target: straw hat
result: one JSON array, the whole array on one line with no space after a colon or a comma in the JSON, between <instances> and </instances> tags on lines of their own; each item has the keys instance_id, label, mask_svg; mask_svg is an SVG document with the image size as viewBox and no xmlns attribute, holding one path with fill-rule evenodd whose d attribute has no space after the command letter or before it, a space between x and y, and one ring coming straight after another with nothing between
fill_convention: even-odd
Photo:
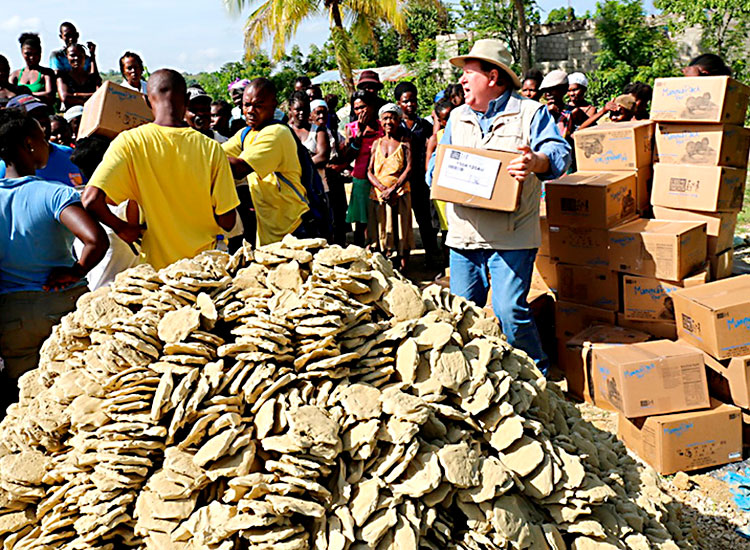
<instances>
[{"instance_id":1,"label":"straw hat","mask_svg":"<svg viewBox=\"0 0 750 550\"><path fill-rule=\"evenodd\" d=\"M458 67L462 68L467 60L481 60L496 66L504 71L509 76L516 87L521 89L521 83L519 77L508 67L512 62L512 58L510 53L505 45L502 41L494 39L483 39L475 42L468 54L451 58L450 63Z\"/></svg>"}]
</instances>

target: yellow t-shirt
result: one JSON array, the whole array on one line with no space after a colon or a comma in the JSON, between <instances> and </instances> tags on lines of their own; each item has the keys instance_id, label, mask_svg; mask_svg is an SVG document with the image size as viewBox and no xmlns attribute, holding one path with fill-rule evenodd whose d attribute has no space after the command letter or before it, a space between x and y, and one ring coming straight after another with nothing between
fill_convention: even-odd
<instances>
[{"instance_id":1,"label":"yellow t-shirt","mask_svg":"<svg viewBox=\"0 0 750 550\"><path fill-rule=\"evenodd\" d=\"M158 269L183 258L191 257L213 246L217 235L224 231L217 223L214 216L224 214L239 206L239 201L227 158L217 142L188 127L172 128L150 123L122 133L114 139L88 185L102 189L112 201L118 204L128 199L134 200L140 205L147 227L143 239L142 258Z\"/></svg>"},{"instance_id":2,"label":"yellow t-shirt","mask_svg":"<svg viewBox=\"0 0 750 550\"><path fill-rule=\"evenodd\" d=\"M296 190L307 200L305 189L301 184L301 168L297 154L296 142L289 128L281 124L272 124L258 131L248 131L243 143L240 131L221 146L228 156L241 158L254 170L247 178L254 208L256 212L258 245L264 245L279 241L287 234L291 233L299 227L302 215L309 210L308 205L302 201L295 191L277 177L277 171L293 184Z\"/></svg>"}]
</instances>

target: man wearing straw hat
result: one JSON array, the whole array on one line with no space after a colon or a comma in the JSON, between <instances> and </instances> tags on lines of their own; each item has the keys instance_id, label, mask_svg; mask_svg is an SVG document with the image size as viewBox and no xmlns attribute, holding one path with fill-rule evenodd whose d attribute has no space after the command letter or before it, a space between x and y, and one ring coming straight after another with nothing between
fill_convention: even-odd
<instances>
[{"instance_id":1,"label":"man wearing straw hat","mask_svg":"<svg viewBox=\"0 0 750 550\"><path fill-rule=\"evenodd\" d=\"M468 55L452 58L450 62L464 71L459 81L464 90L465 104L453 110L440 143L459 145L490 150L518 152L518 156L505 167L512 176L523 183L520 204L516 211L508 213L469 207L449 202L446 209L448 232L446 243L450 248L450 287L452 292L484 306L491 283L493 308L510 343L528 353L545 374L548 364L527 300L536 253L541 243L539 212L542 180L557 178L565 172L571 160L571 149L559 132L547 109L540 103L523 97L516 92L521 86L519 78L510 70L511 56L502 42L492 39L476 41Z\"/></svg>"}]
</instances>

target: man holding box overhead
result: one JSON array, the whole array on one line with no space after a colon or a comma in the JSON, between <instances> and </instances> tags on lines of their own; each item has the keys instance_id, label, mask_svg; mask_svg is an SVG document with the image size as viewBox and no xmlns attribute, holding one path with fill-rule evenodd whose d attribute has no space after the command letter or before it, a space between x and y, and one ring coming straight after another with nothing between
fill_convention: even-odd
<instances>
[{"instance_id":1,"label":"man holding box overhead","mask_svg":"<svg viewBox=\"0 0 750 550\"><path fill-rule=\"evenodd\" d=\"M566 172L571 159L571 149L557 129L553 119L544 105L517 94L521 84L518 77L510 70L511 56L502 41L485 39L476 42L468 55L451 58L451 63L464 70L460 80L465 96L465 103L452 112L440 144L457 145L488 150L518 152L519 156L504 167L514 178L523 183L519 207L513 212L502 212L447 203L448 234L446 243L450 248L450 290L481 305L486 303L490 282L492 286L492 306L510 343L528 353L545 374L548 364L527 300L537 250L541 243L539 208L541 193L541 180L554 179Z\"/></svg>"}]
</instances>

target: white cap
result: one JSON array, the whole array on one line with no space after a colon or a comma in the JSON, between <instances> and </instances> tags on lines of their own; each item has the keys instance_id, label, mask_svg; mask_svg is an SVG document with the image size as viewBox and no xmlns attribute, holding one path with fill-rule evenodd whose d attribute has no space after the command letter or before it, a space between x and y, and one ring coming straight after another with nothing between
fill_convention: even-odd
<instances>
[{"instance_id":1,"label":"white cap","mask_svg":"<svg viewBox=\"0 0 750 550\"><path fill-rule=\"evenodd\" d=\"M83 112L83 106L77 105L66 110L63 115L66 121L70 122L73 119L82 116Z\"/></svg>"},{"instance_id":2,"label":"white cap","mask_svg":"<svg viewBox=\"0 0 750 550\"><path fill-rule=\"evenodd\" d=\"M380 119L385 113L394 113L400 118L404 115L400 107L394 103L387 103L379 109L378 115Z\"/></svg>"},{"instance_id":3,"label":"white cap","mask_svg":"<svg viewBox=\"0 0 750 550\"><path fill-rule=\"evenodd\" d=\"M566 72L562 70L553 70L546 75L543 80L539 89L542 90L564 85L567 86L568 84L568 76Z\"/></svg>"},{"instance_id":4,"label":"white cap","mask_svg":"<svg viewBox=\"0 0 750 550\"><path fill-rule=\"evenodd\" d=\"M588 88L589 83L587 77L583 73L579 72L576 72L568 75L568 81L569 85L577 84L577 85Z\"/></svg>"}]
</instances>

